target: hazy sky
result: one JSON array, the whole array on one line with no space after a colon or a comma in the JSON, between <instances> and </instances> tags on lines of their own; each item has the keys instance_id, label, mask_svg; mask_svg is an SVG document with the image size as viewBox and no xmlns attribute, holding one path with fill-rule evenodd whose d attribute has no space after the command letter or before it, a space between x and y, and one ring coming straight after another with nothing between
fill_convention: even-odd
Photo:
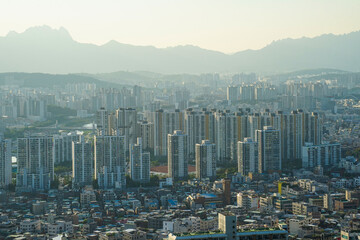
<instances>
[{"instance_id":1,"label":"hazy sky","mask_svg":"<svg viewBox=\"0 0 360 240\"><path fill-rule=\"evenodd\" d=\"M138 45L150 45L161 47L190 44L209 49L222 51L228 53L246 49L260 49L272 41L285 38L298 38L304 36L311 37L327 33L340 34L360 30L360 0L237 0L96 0L0 0L0 36L4 36L11 30L21 32L32 26L48 25L54 28L65 27L76 41L103 44L113 39L123 43Z\"/></svg>"}]
</instances>

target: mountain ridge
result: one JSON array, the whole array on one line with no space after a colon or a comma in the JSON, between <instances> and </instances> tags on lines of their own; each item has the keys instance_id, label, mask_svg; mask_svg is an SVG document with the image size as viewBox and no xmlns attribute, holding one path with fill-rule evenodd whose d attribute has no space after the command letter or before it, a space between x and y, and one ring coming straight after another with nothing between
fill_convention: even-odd
<instances>
[{"instance_id":1,"label":"mountain ridge","mask_svg":"<svg viewBox=\"0 0 360 240\"><path fill-rule=\"evenodd\" d=\"M74 40L65 28L54 29L45 25L43 26L30 28L21 33L10 32L5 36L0 38L0 48L3 53L0 57L0 72L37 72L60 73L71 73L84 72L95 73L125 71L147 71L167 74L180 73L229 72L282 72L313 68L329 68L342 69L348 71L360 71L360 31L337 35L331 34L325 34L312 38L304 37L295 39L289 38L273 41L261 49L240 51L232 54L228 54L191 45L184 45L162 48L151 46L139 46L121 43L113 39L102 45L98 45L90 43L81 43Z\"/></svg>"}]
</instances>

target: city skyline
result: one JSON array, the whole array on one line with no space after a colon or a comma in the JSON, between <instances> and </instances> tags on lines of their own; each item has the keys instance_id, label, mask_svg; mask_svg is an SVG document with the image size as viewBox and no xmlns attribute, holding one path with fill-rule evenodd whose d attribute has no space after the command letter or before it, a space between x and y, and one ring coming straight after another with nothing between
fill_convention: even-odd
<instances>
[{"instance_id":1,"label":"city skyline","mask_svg":"<svg viewBox=\"0 0 360 240\"><path fill-rule=\"evenodd\" d=\"M125 240L360 240L360 14L360 0L290 0L224 0L171 1L163 0L107 0L103 1L87 0L13 0L0 3L0 239Z\"/></svg>"}]
</instances>

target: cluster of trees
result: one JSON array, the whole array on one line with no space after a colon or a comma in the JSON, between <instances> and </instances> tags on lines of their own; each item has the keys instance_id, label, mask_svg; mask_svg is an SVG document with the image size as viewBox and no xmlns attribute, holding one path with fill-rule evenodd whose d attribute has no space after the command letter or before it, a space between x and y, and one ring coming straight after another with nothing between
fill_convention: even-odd
<instances>
[{"instance_id":1,"label":"cluster of trees","mask_svg":"<svg viewBox=\"0 0 360 240\"><path fill-rule=\"evenodd\" d=\"M65 161L67 162L63 162L55 164L54 169L54 173L59 174L69 172L73 171L72 170L72 162L70 161Z\"/></svg>"},{"instance_id":2,"label":"cluster of trees","mask_svg":"<svg viewBox=\"0 0 360 240\"><path fill-rule=\"evenodd\" d=\"M356 148L351 150L346 151L346 156L353 156L357 159L359 159L360 157L360 148Z\"/></svg>"},{"instance_id":3,"label":"cluster of trees","mask_svg":"<svg viewBox=\"0 0 360 240\"><path fill-rule=\"evenodd\" d=\"M8 139L12 139L15 140L15 139L24 137L24 133L26 130L30 130L27 128L6 128L4 132L4 137Z\"/></svg>"},{"instance_id":4,"label":"cluster of trees","mask_svg":"<svg viewBox=\"0 0 360 240\"><path fill-rule=\"evenodd\" d=\"M141 183L133 181L130 177L130 176L127 175L126 178L126 183L127 187L141 187L139 186L148 187L154 187L159 186L159 180L160 180L158 176L156 175L151 175L150 177L150 181L147 183Z\"/></svg>"},{"instance_id":5,"label":"cluster of trees","mask_svg":"<svg viewBox=\"0 0 360 240\"><path fill-rule=\"evenodd\" d=\"M217 176L217 178L226 178L227 176L227 174L233 174L237 172L238 170L238 168L236 167L230 167L226 168L222 168L218 169L216 174Z\"/></svg>"}]
</instances>

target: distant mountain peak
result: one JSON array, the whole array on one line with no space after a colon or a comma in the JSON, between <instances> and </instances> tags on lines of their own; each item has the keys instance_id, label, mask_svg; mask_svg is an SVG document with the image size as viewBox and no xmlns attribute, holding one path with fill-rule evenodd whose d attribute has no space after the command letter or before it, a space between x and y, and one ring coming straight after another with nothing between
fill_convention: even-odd
<instances>
[{"instance_id":1,"label":"distant mountain peak","mask_svg":"<svg viewBox=\"0 0 360 240\"><path fill-rule=\"evenodd\" d=\"M19 33L15 31L9 31L7 35L4 37L13 37L18 35Z\"/></svg>"},{"instance_id":2,"label":"distant mountain peak","mask_svg":"<svg viewBox=\"0 0 360 240\"><path fill-rule=\"evenodd\" d=\"M194 49L199 49L200 47L194 45L188 44L183 44L185 45L181 45L166 47L169 48L177 48L181 49L181 48L185 49L183 48Z\"/></svg>"},{"instance_id":3,"label":"distant mountain peak","mask_svg":"<svg viewBox=\"0 0 360 240\"><path fill-rule=\"evenodd\" d=\"M60 38L63 40L67 39L68 40L73 40L70 34L64 27L60 27L59 29L53 28L47 25L43 25L41 26L37 26L31 27L20 33L14 31L10 31L6 36L7 37L21 37L40 38L38 37L45 38Z\"/></svg>"},{"instance_id":4,"label":"distant mountain peak","mask_svg":"<svg viewBox=\"0 0 360 240\"><path fill-rule=\"evenodd\" d=\"M122 44L115 40L111 40L102 45L103 46L111 47L112 46L118 46Z\"/></svg>"}]
</instances>

